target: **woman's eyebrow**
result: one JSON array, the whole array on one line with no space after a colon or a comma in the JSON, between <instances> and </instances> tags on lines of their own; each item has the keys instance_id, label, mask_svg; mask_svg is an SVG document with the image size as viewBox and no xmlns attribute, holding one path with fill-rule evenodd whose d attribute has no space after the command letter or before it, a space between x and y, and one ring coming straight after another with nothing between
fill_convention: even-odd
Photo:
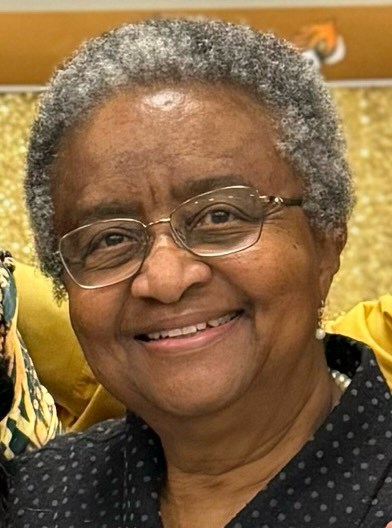
<instances>
[{"instance_id":1,"label":"woman's eyebrow","mask_svg":"<svg viewBox=\"0 0 392 528\"><path fill-rule=\"evenodd\" d=\"M96 204L87 204L81 207L78 215L80 220L85 224L108 218L118 218L122 217L138 219L142 217L143 213L141 204L135 201L124 202L114 201L103 201ZM176 186L173 192L174 197L180 201L202 193L222 187L234 185L248 185L243 176L233 175L226 175L205 177L201 177L197 179L188 180Z\"/></svg>"},{"instance_id":2,"label":"woman's eyebrow","mask_svg":"<svg viewBox=\"0 0 392 528\"><path fill-rule=\"evenodd\" d=\"M177 186L174 192L175 196L180 198L189 197L222 187L237 185L247 185L247 183L242 175L228 174L230 175L221 175L205 177L201 177L197 179L188 180Z\"/></svg>"},{"instance_id":3,"label":"woman's eyebrow","mask_svg":"<svg viewBox=\"0 0 392 528\"><path fill-rule=\"evenodd\" d=\"M135 202L121 203L116 201L105 201L95 205L87 206L80 211L80 216L85 224L94 221L109 218L121 217L134 218L138 218L141 213L141 205Z\"/></svg>"}]
</instances>

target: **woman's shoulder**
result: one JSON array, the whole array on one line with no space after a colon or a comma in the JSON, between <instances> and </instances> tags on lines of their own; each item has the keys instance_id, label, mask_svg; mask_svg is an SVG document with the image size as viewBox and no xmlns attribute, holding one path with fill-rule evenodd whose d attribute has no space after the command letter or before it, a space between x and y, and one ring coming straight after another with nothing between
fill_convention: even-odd
<instances>
[{"instance_id":1,"label":"woman's shoulder","mask_svg":"<svg viewBox=\"0 0 392 528\"><path fill-rule=\"evenodd\" d=\"M119 445L124 441L127 435L127 428L125 419L111 419L95 425L83 432L74 432L61 435L47 443L44 447L21 455L7 463L6 467L11 476L31 471L37 474L42 467L47 472L48 468L52 468L53 472L57 474L62 461L65 464L64 471L69 471L73 468L87 466L91 463L95 464L97 460L97 451L106 453L117 450ZM88 456L91 451L92 457Z\"/></svg>"},{"instance_id":2,"label":"woman's shoulder","mask_svg":"<svg viewBox=\"0 0 392 528\"><path fill-rule=\"evenodd\" d=\"M118 420L113 419L94 426L83 433L69 433L53 440L41 449L31 453L19 456L5 466L8 473L8 496L6 500L6 526L16 528L49 526L70 527L87 523L91 526L101 526L103 517L112 519L110 526L119 526L115 521L127 504L122 502L127 489L127 485L137 471L139 456L142 447L137 441L138 430L147 426L126 418Z\"/></svg>"},{"instance_id":3,"label":"woman's shoulder","mask_svg":"<svg viewBox=\"0 0 392 528\"><path fill-rule=\"evenodd\" d=\"M5 500L6 506L6 526L17 528L27 526L54 526L56 517L60 511L64 520L58 526L70 526L74 510L80 512L85 500L88 507L87 517L93 517L102 486L111 486L113 468L123 465L121 445L125 442L126 434L125 420L109 420L81 433L69 433L57 438L38 450L19 456L4 464L8 482L8 489Z\"/></svg>"},{"instance_id":4,"label":"woman's shoulder","mask_svg":"<svg viewBox=\"0 0 392 528\"><path fill-rule=\"evenodd\" d=\"M63 500L62 509L66 510L68 502L71 508L83 498L78 493L88 494L97 492L97 487L101 486L103 482L110 483L109 473L112 468L123 464L121 447L127 437L125 420L109 420L91 428L84 433L70 433L57 437L42 448L16 457L10 461L4 462L3 467L7 475L8 487L6 504L8 526L22 527L29 523L33 526L52 526L53 516Z\"/></svg>"}]
</instances>

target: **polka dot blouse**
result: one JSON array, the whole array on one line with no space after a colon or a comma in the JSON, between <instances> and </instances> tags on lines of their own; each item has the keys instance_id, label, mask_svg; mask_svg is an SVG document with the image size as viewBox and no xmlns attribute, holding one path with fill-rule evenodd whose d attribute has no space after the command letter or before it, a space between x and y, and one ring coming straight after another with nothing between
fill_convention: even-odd
<instances>
[{"instance_id":1,"label":"polka dot blouse","mask_svg":"<svg viewBox=\"0 0 392 528\"><path fill-rule=\"evenodd\" d=\"M326 354L330 368L345 373L353 379L341 400L315 435L270 483L267 488L259 492L225 528L353 528L384 528L392 518L392 409L391 394L380 372L373 354L365 345L339 336L328 336ZM0 520L0 526L16 528L157 528L162 526L159 514L159 489L165 474L165 462L159 440L152 430L137 417L131 415L125 420L109 420L81 434L69 434L51 442L43 449L20 457L5 469L11 473L6 519Z\"/></svg>"}]
</instances>

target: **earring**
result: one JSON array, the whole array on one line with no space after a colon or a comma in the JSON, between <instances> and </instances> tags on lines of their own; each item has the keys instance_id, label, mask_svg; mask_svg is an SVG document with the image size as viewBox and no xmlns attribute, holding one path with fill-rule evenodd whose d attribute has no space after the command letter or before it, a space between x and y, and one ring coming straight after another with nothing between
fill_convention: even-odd
<instances>
[{"instance_id":1,"label":"earring","mask_svg":"<svg viewBox=\"0 0 392 528\"><path fill-rule=\"evenodd\" d=\"M326 337L326 333L322 326L323 322L323 317L325 305L325 303L323 299L318 310L318 324L317 328L315 332L315 336L317 340L322 340Z\"/></svg>"}]
</instances>

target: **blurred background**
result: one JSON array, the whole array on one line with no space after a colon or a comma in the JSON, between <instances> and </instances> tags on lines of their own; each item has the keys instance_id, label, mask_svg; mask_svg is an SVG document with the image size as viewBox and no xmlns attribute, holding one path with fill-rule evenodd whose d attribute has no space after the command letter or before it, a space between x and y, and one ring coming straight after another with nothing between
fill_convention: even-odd
<instances>
[{"instance_id":1,"label":"blurred background","mask_svg":"<svg viewBox=\"0 0 392 528\"><path fill-rule=\"evenodd\" d=\"M150 0L139 1L123 0L0 0L0 247L9 249L18 260L34 264L34 252L23 200L23 179L26 144L39 95L55 66L84 39L120 23L154 17L179 16L215 18L248 24L256 29L269 30L295 43L313 62L327 82L340 110L347 138L350 161L354 170L357 193L357 205L349 226L349 240L343 256L341 269L333 286L327 307L328 316L333 316L346 311L359 301L374 298L385 293L392 293L392 30L392 2L372 0L290 0L255 0L251 1L219 0L204 1Z\"/></svg>"}]
</instances>

